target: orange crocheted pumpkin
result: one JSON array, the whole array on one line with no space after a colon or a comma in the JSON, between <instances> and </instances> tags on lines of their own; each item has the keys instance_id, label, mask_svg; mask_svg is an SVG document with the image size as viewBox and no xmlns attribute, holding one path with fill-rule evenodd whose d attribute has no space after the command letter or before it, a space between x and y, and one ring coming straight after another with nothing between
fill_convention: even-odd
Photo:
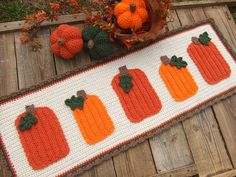
<instances>
[{"instance_id":1,"label":"orange crocheted pumpkin","mask_svg":"<svg viewBox=\"0 0 236 177\"><path fill-rule=\"evenodd\" d=\"M62 25L60 25L56 30L52 32L50 39L52 52L56 55L61 57L65 59L70 59L74 57L75 55L76 54L80 52L83 46L82 34L81 33L79 28L77 27L71 26L64 24Z\"/></svg>"},{"instance_id":2,"label":"orange crocheted pumpkin","mask_svg":"<svg viewBox=\"0 0 236 177\"><path fill-rule=\"evenodd\" d=\"M146 5L144 1L142 0L121 0L121 2L116 5L114 11L114 13L117 18L117 22L120 27L124 29L132 29L136 30L142 27L142 25L148 18L148 13L146 9Z\"/></svg>"},{"instance_id":3,"label":"orange crocheted pumpkin","mask_svg":"<svg viewBox=\"0 0 236 177\"><path fill-rule=\"evenodd\" d=\"M77 96L73 96L70 98L65 100L65 104L69 107L70 107L73 112L73 115L82 134L85 140L88 144L94 144L100 141L101 141L113 133L114 129L114 125L104 105L101 100L97 96L93 95L87 95L84 90L82 90L77 92Z\"/></svg>"},{"instance_id":4,"label":"orange crocheted pumpkin","mask_svg":"<svg viewBox=\"0 0 236 177\"><path fill-rule=\"evenodd\" d=\"M172 96L176 101L183 101L193 96L197 93L198 89L198 87L192 76L186 67L187 67L187 62L186 62L180 57L174 56L170 59L166 56L162 56L161 59L162 63L160 66L159 72L161 77Z\"/></svg>"}]
</instances>

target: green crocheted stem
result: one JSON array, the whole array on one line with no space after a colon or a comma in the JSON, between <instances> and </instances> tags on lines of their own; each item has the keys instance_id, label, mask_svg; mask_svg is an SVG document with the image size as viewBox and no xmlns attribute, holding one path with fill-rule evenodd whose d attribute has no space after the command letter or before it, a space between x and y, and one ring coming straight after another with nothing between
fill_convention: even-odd
<instances>
[{"instance_id":1,"label":"green crocheted stem","mask_svg":"<svg viewBox=\"0 0 236 177\"><path fill-rule=\"evenodd\" d=\"M84 105L84 97L81 96L77 97L73 95L70 99L66 99L65 102L66 105L72 109L70 110L75 110L77 108L82 110Z\"/></svg>"},{"instance_id":2,"label":"green crocheted stem","mask_svg":"<svg viewBox=\"0 0 236 177\"><path fill-rule=\"evenodd\" d=\"M170 65L177 67L179 69L180 69L187 66L187 62L183 60L183 58L182 57L178 57L174 55L174 57L173 55L170 61Z\"/></svg>"},{"instance_id":3,"label":"green crocheted stem","mask_svg":"<svg viewBox=\"0 0 236 177\"><path fill-rule=\"evenodd\" d=\"M23 131L31 129L32 126L36 124L37 124L37 118L32 114L28 112L25 116L20 118L20 123L18 127L20 131Z\"/></svg>"},{"instance_id":4,"label":"green crocheted stem","mask_svg":"<svg viewBox=\"0 0 236 177\"><path fill-rule=\"evenodd\" d=\"M129 93L129 92L132 88L133 87L132 78L129 74L124 74L126 75L121 75L119 78L119 82L120 80L119 85L121 87L125 93Z\"/></svg>"},{"instance_id":5,"label":"green crocheted stem","mask_svg":"<svg viewBox=\"0 0 236 177\"><path fill-rule=\"evenodd\" d=\"M198 39L199 42L204 45L208 45L211 40L211 38L210 38L208 33L206 32L205 32L201 34Z\"/></svg>"}]
</instances>

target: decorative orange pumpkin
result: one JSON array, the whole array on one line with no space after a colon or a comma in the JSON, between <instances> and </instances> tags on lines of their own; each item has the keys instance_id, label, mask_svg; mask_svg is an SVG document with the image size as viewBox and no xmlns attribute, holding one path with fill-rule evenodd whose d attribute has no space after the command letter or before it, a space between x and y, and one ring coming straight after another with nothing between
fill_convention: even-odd
<instances>
[{"instance_id":1,"label":"decorative orange pumpkin","mask_svg":"<svg viewBox=\"0 0 236 177\"><path fill-rule=\"evenodd\" d=\"M190 56L198 68L203 77L209 85L210 84L216 84L223 80L227 78L231 75L231 71L230 67L220 52L217 47L211 40L208 33L206 32L205 32L198 37L200 38L194 37L192 39L192 43L189 45L187 50Z\"/></svg>"},{"instance_id":2,"label":"decorative orange pumpkin","mask_svg":"<svg viewBox=\"0 0 236 177\"><path fill-rule=\"evenodd\" d=\"M77 98L76 96L72 96L71 98L65 100L65 104L69 107L70 107L73 112L74 117L81 132L85 140L88 144L94 144L100 141L101 141L113 133L114 129L114 125L104 105L101 100L97 96L93 95L87 95L84 90L82 90L77 92Z\"/></svg>"},{"instance_id":3,"label":"decorative orange pumpkin","mask_svg":"<svg viewBox=\"0 0 236 177\"><path fill-rule=\"evenodd\" d=\"M198 89L198 87L192 76L186 67L187 67L187 62L186 62L180 57L174 56L170 59L166 56L162 56L161 59L162 63L159 70L160 75L169 91L173 98L177 101L183 101L193 96L197 93Z\"/></svg>"},{"instance_id":4,"label":"decorative orange pumpkin","mask_svg":"<svg viewBox=\"0 0 236 177\"><path fill-rule=\"evenodd\" d=\"M124 29L131 29L136 30L142 27L142 24L147 21L148 17L148 13L146 9L146 5L144 1L142 0L121 0L121 2L116 5L114 11L114 13L117 18L117 22L120 27Z\"/></svg>"},{"instance_id":5,"label":"decorative orange pumpkin","mask_svg":"<svg viewBox=\"0 0 236 177\"><path fill-rule=\"evenodd\" d=\"M159 98L159 97L150 83L146 75L142 70L138 69L127 69L126 65L119 68L120 72L120 73L115 76L112 81L112 86L118 97L127 117L131 122L136 123L140 122L149 117L156 114L161 110L162 106L162 104Z\"/></svg>"},{"instance_id":6,"label":"decorative orange pumpkin","mask_svg":"<svg viewBox=\"0 0 236 177\"><path fill-rule=\"evenodd\" d=\"M52 32L50 39L51 45L51 49L53 53L54 54L61 57L65 59L70 59L74 57L75 55L76 54L80 52L83 47L83 43L82 36L80 29L77 27L64 24L61 24L56 30Z\"/></svg>"},{"instance_id":7,"label":"decorative orange pumpkin","mask_svg":"<svg viewBox=\"0 0 236 177\"><path fill-rule=\"evenodd\" d=\"M69 152L69 147L63 132L62 128L58 119L54 112L48 107L34 107L34 105L26 106L26 111L18 116L16 120L15 119L15 124L20 140L28 161L30 165L34 170L38 170L46 167L60 160L66 156Z\"/></svg>"}]
</instances>

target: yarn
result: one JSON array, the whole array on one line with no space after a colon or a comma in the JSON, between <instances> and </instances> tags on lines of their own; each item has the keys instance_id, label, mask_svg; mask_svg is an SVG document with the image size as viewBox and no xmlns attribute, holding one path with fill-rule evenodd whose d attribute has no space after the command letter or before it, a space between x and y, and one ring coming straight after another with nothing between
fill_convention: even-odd
<instances>
[{"instance_id":1,"label":"yarn","mask_svg":"<svg viewBox=\"0 0 236 177\"><path fill-rule=\"evenodd\" d=\"M178 57L174 55L174 57L173 55L170 61L170 65L177 67L179 69L180 69L187 66L187 62L182 60L184 59L182 57Z\"/></svg>"},{"instance_id":2,"label":"yarn","mask_svg":"<svg viewBox=\"0 0 236 177\"><path fill-rule=\"evenodd\" d=\"M81 109L77 108L73 109L73 115L82 134L85 140L88 144L94 144L104 139L110 135L114 130L114 126L112 121L110 117L107 112L106 108L98 97L93 95L88 95L86 99L84 99L84 104L83 109Z\"/></svg>"},{"instance_id":3,"label":"yarn","mask_svg":"<svg viewBox=\"0 0 236 177\"><path fill-rule=\"evenodd\" d=\"M162 57L161 58L162 62L163 62L160 66L159 71L160 75L164 82L166 86L173 98L177 101L182 101L187 99L195 95L198 90L198 87L194 80L192 76L186 67L182 67L174 66L166 61L166 56ZM183 64L186 65L186 64L187 63Z\"/></svg>"},{"instance_id":4,"label":"yarn","mask_svg":"<svg viewBox=\"0 0 236 177\"><path fill-rule=\"evenodd\" d=\"M84 42L84 48L89 54L93 59L99 59L107 56L111 54L112 50L112 46L110 42L109 35L106 31L102 31L98 25L90 25L84 29L82 33Z\"/></svg>"},{"instance_id":5,"label":"yarn","mask_svg":"<svg viewBox=\"0 0 236 177\"><path fill-rule=\"evenodd\" d=\"M131 75L130 75L126 66L123 66L119 68L120 72L119 81L119 85L123 90L123 91L127 93L131 90L133 86L132 79L133 79Z\"/></svg>"},{"instance_id":6,"label":"yarn","mask_svg":"<svg viewBox=\"0 0 236 177\"><path fill-rule=\"evenodd\" d=\"M116 5L114 9L114 13L117 18L117 22L120 27L124 29L132 29L136 30L142 27L142 24L147 21L148 17L148 11L147 13L145 2L142 0L122 0L121 2Z\"/></svg>"},{"instance_id":7,"label":"yarn","mask_svg":"<svg viewBox=\"0 0 236 177\"><path fill-rule=\"evenodd\" d=\"M29 129L25 130L26 131L21 131L19 126L23 117L27 116L27 112L20 114L15 121L15 125L19 135L20 141L22 145L28 161L31 167L35 170L41 169L48 166L53 163L61 159L66 156L69 152L69 148L59 122L55 114L50 108L46 107L35 107L35 118L37 118L37 123Z\"/></svg>"},{"instance_id":8,"label":"yarn","mask_svg":"<svg viewBox=\"0 0 236 177\"><path fill-rule=\"evenodd\" d=\"M84 98L82 97L77 97L73 95L71 98L72 99L67 99L65 100L65 104L71 108L71 110L75 110L76 108L83 109L84 103Z\"/></svg>"},{"instance_id":9,"label":"yarn","mask_svg":"<svg viewBox=\"0 0 236 177\"><path fill-rule=\"evenodd\" d=\"M211 38L210 38L208 33L206 32L205 31L202 35L201 33L198 39L199 42L204 45L208 45L211 40Z\"/></svg>"},{"instance_id":10,"label":"yarn","mask_svg":"<svg viewBox=\"0 0 236 177\"><path fill-rule=\"evenodd\" d=\"M119 79L121 75L121 73L117 74L113 79L112 82L112 86L117 95L122 106L128 119L132 122L135 123L139 122L146 118L158 113L161 110L162 106L161 102L158 96L148 80L148 79L144 72L139 69L130 69L132 70L128 70L128 73L132 78L133 87L132 88L128 93L123 90L119 85Z\"/></svg>"},{"instance_id":11,"label":"yarn","mask_svg":"<svg viewBox=\"0 0 236 177\"><path fill-rule=\"evenodd\" d=\"M80 52L83 46L83 42L81 33L79 28L77 27L72 26L64 24L62 25L60 25L57 29L52 32L50 39L51 45L51 49L53 53L54 54L61 57L65 59L70 59L74 57L75 55L76 54Z\"/></svg>"},{"instance_id":12,"label":"yarn","mask_svg":"<svg viewBox=\"0 0 236 177\"><path fill-rule=\"evenodd\" d=\"M206 44L202 44L203 42L203 38L201 43L198 39L199 38L193 37L192 42L188 47L187 51L191 58L194 62L198 68L201 74L205 80L208 84L216 84L225 79L229 77L231 73L231 70L228 64L222 55L213 42L209 41L207 45Z\"/></svg>"}]
</instances>

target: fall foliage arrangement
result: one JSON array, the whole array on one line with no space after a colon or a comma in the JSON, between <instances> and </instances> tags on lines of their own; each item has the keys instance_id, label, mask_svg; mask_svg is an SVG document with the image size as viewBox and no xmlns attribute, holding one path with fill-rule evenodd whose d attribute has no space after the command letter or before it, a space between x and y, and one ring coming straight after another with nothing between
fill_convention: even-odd
<instances>
[{"instance_id":1,"label":"fall foliage arrangement","mask_svg":"<svg viewBox=\"0 0 236 177\"><path fill-rule=\"evenodd\" d=\"M50 41L51 43L52 53L65 59L71 59L84 48L92 58L97 59L103 58L109 55L112 51L112 47L111 42L117 42L129 48L138 43L153 39L160 31L167 22L168 12L172 4L172 0L119 0L54 0L46 4L42 7L38 7L39 10L32 14L25 17L25 24L22 30L23 33L21 39L21 44L29 44L33 50L37 50L43 47L39 40L37 35L42 26L45 21L56 21L60 15L70 14L79 15L83 12L87 17L85 21L86 29L83 30L81 35L81 30L77 27L70 26L65 24L61 25L54 31L52 33Z\"/></svg>"}]
</instances>

